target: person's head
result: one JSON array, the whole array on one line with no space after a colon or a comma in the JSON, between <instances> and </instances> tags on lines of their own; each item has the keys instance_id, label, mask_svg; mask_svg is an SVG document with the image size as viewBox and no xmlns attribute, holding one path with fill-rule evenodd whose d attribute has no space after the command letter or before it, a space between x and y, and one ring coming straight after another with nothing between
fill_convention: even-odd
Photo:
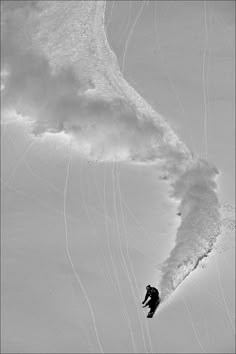
<instances>
[{"instance_id":1,"label":"person's head","mask_svg":"<svg viewBox=\"0 0 236 354\"><path fill-rule=\"evenodd\" d=\"M146 290L150 290L151 286L149 285L147 285L146 288Z\"/></svg>"}]
</instances>

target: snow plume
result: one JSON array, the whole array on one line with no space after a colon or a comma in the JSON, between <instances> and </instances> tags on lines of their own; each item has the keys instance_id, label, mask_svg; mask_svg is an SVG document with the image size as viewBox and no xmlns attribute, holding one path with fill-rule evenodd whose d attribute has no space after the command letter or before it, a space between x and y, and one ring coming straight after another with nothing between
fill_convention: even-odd
<instances>
[{"instance_id":1,"label":"snow plume","mask_svg":"<svg viewBox=\"0 0 236 354\"><path fill-rule=\"evenodd\" d=\"M102 160L110 160L117 159L127 161L148 162L168 160L169 169L183 170L189 162L191 155L185 146L174 133L164 119L153 110L131 86L125 81L120 72L114 55L108 46L103 26L104 2L56 2L40 2L31 9L27 1L25 8L16 1L15 11L3 11L2 69L9 74L4 82L4 87L2 95L2 107L5 111L14 109L23 116L31 117L33 134L41 135L47 132L55 133L64 132L70 136L78 145L80 152L84 152L91 158Z\"/></svg>"},{"instance_id":2,"label":"snow plume","mask_svg":"<svg viewBox=\"0 0 236 354\"><path fill-rule=\"evenodd\" d=\"M220 204L217 196L215 178L218 172L214 167L210 167L205 161L199 160L177 180L173 186L173 196L180 200L181 223L177 231L176 239L176 243L169 256L162 265L162 279L160 284L162 299L171 294L184 279L198 266L199 262L210 253L216 240L220 232Z\"/></svg>"},{"instance_id":3,"label":"snow plume","mask_svg":"<svg viewBox=\"0 0 236 354\"><path fill-rule=\"evenodd\" d=\"M126 82L119 69L115 55L109 47L104 29L105 1L75 1L23 2L5 2L3 8L2 25L2 72L6 73L2 93L2 109L7 111L14 109L23 116L31 117L32 134L41 135L48 132L56 134L63 132L75 143L79 152L85 154L89 158L101 161L112 161L116 160L147 164L156 163L159 176L164 174L171 187L171 197L179 200L182 216L182 222L177 232L176 245L163 265L163 276L161 282L161 295L163 299L173 291L210 251L219 232L219 203L217 197L215 179L218 170L193 156L187 148L179 139L162 116L155 112L141 96Z\"/></svg>"}]
</instances>

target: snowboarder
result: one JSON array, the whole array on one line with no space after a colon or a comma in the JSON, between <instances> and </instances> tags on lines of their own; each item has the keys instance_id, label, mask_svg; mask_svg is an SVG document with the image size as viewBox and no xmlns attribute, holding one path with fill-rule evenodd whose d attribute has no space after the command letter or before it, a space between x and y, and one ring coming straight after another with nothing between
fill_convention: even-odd
<instances>
[{"instance_id":1,"label":"snowboarder","mask_svg":"<svg viewBox=\"0 0 236 354\"><path fill-rule=\"evenodd\" d=\"M147 291L144 301L141 303L144 305L143 307L149 306L150 310L147 317L151 317L155 314L154 313L160 302L160 300L159 291L154 287L149 286L151 285L147 285L146 289ZM150 296L150 300L145 304L145 303Z\"/></svg>"}]
</instances>

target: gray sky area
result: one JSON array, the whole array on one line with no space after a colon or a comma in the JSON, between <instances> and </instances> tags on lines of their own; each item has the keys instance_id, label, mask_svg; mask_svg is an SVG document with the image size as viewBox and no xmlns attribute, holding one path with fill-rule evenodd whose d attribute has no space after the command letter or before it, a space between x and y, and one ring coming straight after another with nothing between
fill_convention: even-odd
<instances>
[{"instance_id":1,"label":"gray sky area","mask_svg":"<svg viewBox=\"0 0 236 354\"><path fill-rule=\"evenodd\" d=\"M235 353L235 97L235 1L1 1L1 308L1 353ZM148 310L142 308L147 283L159 289L162 302L152 319L146 318Z\"/></svg>"}]
</instances>

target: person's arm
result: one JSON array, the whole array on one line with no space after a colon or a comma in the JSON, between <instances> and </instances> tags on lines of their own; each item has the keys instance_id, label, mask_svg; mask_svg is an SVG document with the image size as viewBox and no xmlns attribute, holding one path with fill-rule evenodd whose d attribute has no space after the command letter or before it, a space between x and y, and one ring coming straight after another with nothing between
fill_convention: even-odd
<instances>
[{"instance_id":1,"label":"person's arm","mask_svg":"<svg viewBox=\"0 0 236 354\"><path fill-rule=\"evenodd\" d=\"M149 296L149 293L147 291L145 298L142 303L143 304L146 302Z\"/></svg>"}]
</instances>

